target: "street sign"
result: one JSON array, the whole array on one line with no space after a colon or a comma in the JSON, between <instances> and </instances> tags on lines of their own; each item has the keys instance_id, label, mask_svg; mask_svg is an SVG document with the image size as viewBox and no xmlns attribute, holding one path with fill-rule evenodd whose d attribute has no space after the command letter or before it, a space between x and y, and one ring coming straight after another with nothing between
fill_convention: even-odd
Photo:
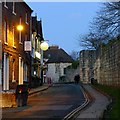
<instances>
[{"instance_id":1,"label":"street sign","mask_svg":"<svg viewBox=\"0 0 120 120\"><path fill-rule=\"evenodd\" d=\"M31 41L24 41L24 51L31 51Z\"/></svg>"}]
</instances>

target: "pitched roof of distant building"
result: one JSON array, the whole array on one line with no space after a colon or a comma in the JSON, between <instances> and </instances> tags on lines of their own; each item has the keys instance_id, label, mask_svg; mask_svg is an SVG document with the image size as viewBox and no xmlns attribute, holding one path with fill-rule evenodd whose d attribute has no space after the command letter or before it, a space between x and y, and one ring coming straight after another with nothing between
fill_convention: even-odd
<instances>
[{"instance_id":1,"label":"pitched roof of distant building","mask_svg":"<svg viewBox=\"0 0 120 120\"><path fill-rule=\"evenodd\" d=\"M44 51L44 58L48 59L47 63L72 63L73 61L72 57L69 55L62 49L57 46L50 46L48 50L46 51Z\"/></svg>"}]
</instances>

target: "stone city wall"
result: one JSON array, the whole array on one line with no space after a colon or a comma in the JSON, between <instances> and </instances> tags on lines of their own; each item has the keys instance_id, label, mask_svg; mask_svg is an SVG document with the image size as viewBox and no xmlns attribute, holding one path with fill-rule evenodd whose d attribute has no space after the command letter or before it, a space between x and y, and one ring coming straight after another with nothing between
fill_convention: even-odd
<instances>
[{"instance_id":1,"label":"stone city wall","mask_svg":"<svg viewBox=\"0 0 120 120\"><path fill-rule=\"evenodd\" d=\"M101 58L100 63L100 83L110 85L116 86L120 86L120 39L118 40L111 41L108 45L107 45L103 47L102 48Z\"/></svg>"}]
</instances>

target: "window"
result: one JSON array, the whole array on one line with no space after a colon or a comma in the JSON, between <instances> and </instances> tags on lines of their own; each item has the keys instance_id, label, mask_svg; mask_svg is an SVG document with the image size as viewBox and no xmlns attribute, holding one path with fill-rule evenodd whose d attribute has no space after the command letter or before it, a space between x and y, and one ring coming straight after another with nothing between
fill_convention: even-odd
<instances>
[{"instance_id":1,"label":"window","mask_svg":"<svg viewBox=\"0 0 120 120\"><path fill-rule=\"evenodd\" d=\"M64 74L66 74L66 68L64 68Z\"/></svg>"},{"instance_id":2,"label":"window","mask_svg":"<svg viewBox=\"0 0 120 120\"><path fill-rule=\"evenodd\" d=\"M14 32L14 27L13 25L12 31L12 35L13 43L13 47L15 47L15 43L14 36L15 35Z\"/></svg>"},{"instance_id":3,"label":"window","mask_svg":"<svg viewBox=\"0 0 120 120\"><path fill-rule=\"evenodd\" d=\"M57 64L56 62L55 67L55 73L60 73L60 64L59 63Z\"/></svg>"},{"instance_id":4,"label":"window","mask_svg":"<svg viewBox=\"0 0 120 120\"><path fill-rule=\"evenodd\" d=\"M21 57L19 57L19 84L23 84L23 61Z\"/></svg>"},{"instance_id":5,"label":"window","mask_svg":"<svg viewBox=\"0 0 120 120\"><path fill-rule=\"evenodd\" d=\"M15 59L13 59L12 66L12 81L16 80L15 79Z\"/></svg>"},{"instance_id":6,"label":"window","mask_svg":"<svg viewBox=\"0 0 120 120\"><path fill-rule=\"evenodd\" d=\"M3 66L4 64L3 71L3 90L9 90L9 55L6 53L4 53L4 62Z\"/></svg>"},{"instance_id":7,"label":"window","mask_svg":"<svg viewBox=\"0 0 120 120\"><path fill-rule=\"evenodd\" d=\"M16 15L15 4L14 0L13 3L13 14Z\"/></svg>"},{"instance_id":8,"label":"window","mask_svg":"<svg viewBox=\"0 0 120 120\"><path fill-rule=\"evenodd\" d=\"M26 33L25 35L25 41L29 40L28 39L28 35Z\"/></svg>"},{"instance_id":9,"label":"window","mask_svg":"<svg viewBox=\"0 0 120 120\"><path fill-rule=\"evenodd\" d=\"M7 2L8 1L4 0L4 8L5 6L8 10Z\"/></svg>"},{"instance_id":10,"label":"window","mask_svg":"<svg viewBox=\"0 0 120 120\"><path fill-rule=\"evenodd\" d=\"M7 23L8 22L4 21L4 43L7 44Z\"/></svg>"},{"instance_id":11,"label":"window","mask_svg":"<svg viewBox=\"0 0 120 120\"><path fill-rule=\"evenodd\" d=\"M22 43L22 38L21 31L19 31L19 43ZM21 16L20 19L20 23L19 23L21 26Z\"/></svg>"},{"instance_id":12,"label":"window","mask_svg":"<svg viewBox=\"0 0 120 120\"><path fill-rule=\"evenodd\" d=\"M23 69L23 81L27 82L28 81L27 78L27 66L24 62Z\"/></svg>"},{"instance_id":13,"label":"window","mask_svg":"<svg viewBox=\"0 0 120 120\"><path fill-rule=\"evenodd\" d=\"M26 24L28 24L28 13L26 11L25 20Z\"/></svg>"}]
</instances>

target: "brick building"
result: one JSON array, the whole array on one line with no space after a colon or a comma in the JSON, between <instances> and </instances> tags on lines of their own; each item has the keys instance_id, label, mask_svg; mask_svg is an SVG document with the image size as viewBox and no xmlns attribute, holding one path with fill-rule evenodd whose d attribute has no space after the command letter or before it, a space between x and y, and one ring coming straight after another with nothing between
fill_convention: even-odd
<instances>
[{"instance_id":1,"label":"brick building","mask_svg":"<svg viewBox=\"0 0 120 120\"><path fill-rule=\"evenodd\" d=\"M2 2L0 10L1 8L2 10L2 19L1 23L2 31L2 39L1 37L2 43L2 68L1 81L3 90L6 90L15 89L16 85L18 84L22 84L25 82L29 82L30 78L30 52L26 52L24 49L25 45L25 41L31 41L31 15L32 11L30 7L24 2ZM23 26L23 30L18 30L17 27L18 25L22 25Z\"/></svg>"},{"instance_id":2,"label":"brick building","mask_svg":"<svg viewBox=\"0 0 120 120\"><path fill-rule=\"evenodd\" d=\"M33 87L38 86L42 84L41 68L41 67L42 51L40 47L41 41L45 40L44 39L43 37L42 26L42 20L37 20L37 16L33 16L32 19L32 44L31 59L31 77L32 79L30 83L31 87Z\"/></svg>"}]
</instances>

